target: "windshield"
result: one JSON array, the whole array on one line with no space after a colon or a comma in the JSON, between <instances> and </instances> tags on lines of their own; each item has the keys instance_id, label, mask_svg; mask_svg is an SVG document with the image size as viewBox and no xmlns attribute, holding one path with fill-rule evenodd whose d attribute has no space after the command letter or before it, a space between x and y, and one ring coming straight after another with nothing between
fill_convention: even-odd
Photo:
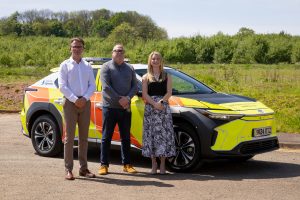
<instances>
[{"instance_id":1,"label":"windshield","mask_svg":"<svg viewBox=\"0 0 300 200\"><path fill-rule=\"evenodd\" d=\"M214 93L214 91L202 83L191 77L179 71L172 69L168 68L170 69L165 69L166 72L172 76L172 95L189 94L205 94ZM147 71L146 69L137 69L135 70L138 75L142 77Z\"/></svg>"}]
</instances>

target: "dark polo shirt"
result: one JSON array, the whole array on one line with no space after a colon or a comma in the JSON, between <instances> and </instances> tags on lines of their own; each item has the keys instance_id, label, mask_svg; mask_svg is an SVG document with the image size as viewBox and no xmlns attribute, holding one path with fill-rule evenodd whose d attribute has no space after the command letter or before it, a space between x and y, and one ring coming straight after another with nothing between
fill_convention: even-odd
<instances>
[{"instance_id":1,"label":"dark polo shirt","mask_svg":"<svg viewBox=\"0 0 300 200\"><path fill-rule=\"evenodd\" d=\"M102 85L102 93L103 107L116 108L123 108L118 102L121 96L128 96L131 98L136 94L137 90L137 85L136 74L133 68L130 64L124 62L119 66L112 60L103 64L101 68L100 78Z\"/></svg>"}]
</instances>

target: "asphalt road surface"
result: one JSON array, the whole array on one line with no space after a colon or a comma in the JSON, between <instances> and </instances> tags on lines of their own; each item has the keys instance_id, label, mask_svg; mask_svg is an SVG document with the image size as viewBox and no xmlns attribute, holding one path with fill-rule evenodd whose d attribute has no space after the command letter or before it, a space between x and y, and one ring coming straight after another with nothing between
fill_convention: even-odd
<instances>
[{"instance_id":1,"label":"asphalt road surface","mask_svg":"<svg viewBox=\"0 0 300 200\"><path fill-rule=\"evenodd\" d=\"M13 199L56 199L147 199L228 199L232 200L237 199L265 199L279 200L290 199L299 199L300 193L300 151L280 150L255 156L253 160L243 163L233 163L226 161L207 162L199 171L190 173L170 173L166 175L149 175L150 167L150 161L142 157L139 152L132 152L133 164L140 173L133 175L122 172L122 166L120 162L120 154L116 150L112 152L112 163L109 169L110 174L105 176L97 175L96 179L78 178L78 159L74 161L74 174L77 178L73 181L64 181L64 164L62 156L54 158L47 158L36 155L31 144L31 140L20 133L20 123L18 114L0 114L0 200ZM96 173L99 166L99 153L98 149L93 148L88 157L90 170Z\"/></svg>"}]
</instances>

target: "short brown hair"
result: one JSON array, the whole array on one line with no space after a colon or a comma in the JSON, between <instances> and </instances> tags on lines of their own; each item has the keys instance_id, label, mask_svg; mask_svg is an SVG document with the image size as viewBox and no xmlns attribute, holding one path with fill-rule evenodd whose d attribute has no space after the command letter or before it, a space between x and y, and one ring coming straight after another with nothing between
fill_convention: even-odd
<instances>
[{"instance_id":1,"label":"short brown hair","mask_svg":"<svg viewBox=\"0 0 300 200\"><path fill-rule=\"evenodd\" d=\"M70 40L70 44L74 41L76 41L82 43L83 47L84 45L84 40L82 38L78 37L75 37Z\"/></svg>"}]
</instances>

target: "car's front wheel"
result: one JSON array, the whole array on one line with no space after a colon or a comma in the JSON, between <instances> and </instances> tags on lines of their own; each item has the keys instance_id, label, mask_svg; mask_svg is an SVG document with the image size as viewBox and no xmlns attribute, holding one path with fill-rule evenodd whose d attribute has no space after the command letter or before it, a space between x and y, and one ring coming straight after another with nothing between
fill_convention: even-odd
<instances>
[{"instance_id":1,"label":"car's front wheel","mask_svg":"<svg viewBox=\"0 0 300 200\"><path fill-rule=\"evenodd\" d=\"M31 136L32 144L37 153L42 156L54 156L58 154L62 151L62 144L61 137L58 126L57 125L55 121L51 115L42 115L37 118L34 122L31 131Z\"/></svg>"},{"instance_id":2,"label":"car's front wheel","mask_svg":"<svg viewBox=\"0 0 300 200\"><path fill-rule=\"evenodd\" d=\"M175 143L176 147L176 155L167 159L167 164L171 171L184 172L191 171L197 166L198 166L201 161L200 144L199 140L195 132L190 126L190 125L182 123L178 123L180 124L174 124Z\"/></svg>"}]
</instances>

